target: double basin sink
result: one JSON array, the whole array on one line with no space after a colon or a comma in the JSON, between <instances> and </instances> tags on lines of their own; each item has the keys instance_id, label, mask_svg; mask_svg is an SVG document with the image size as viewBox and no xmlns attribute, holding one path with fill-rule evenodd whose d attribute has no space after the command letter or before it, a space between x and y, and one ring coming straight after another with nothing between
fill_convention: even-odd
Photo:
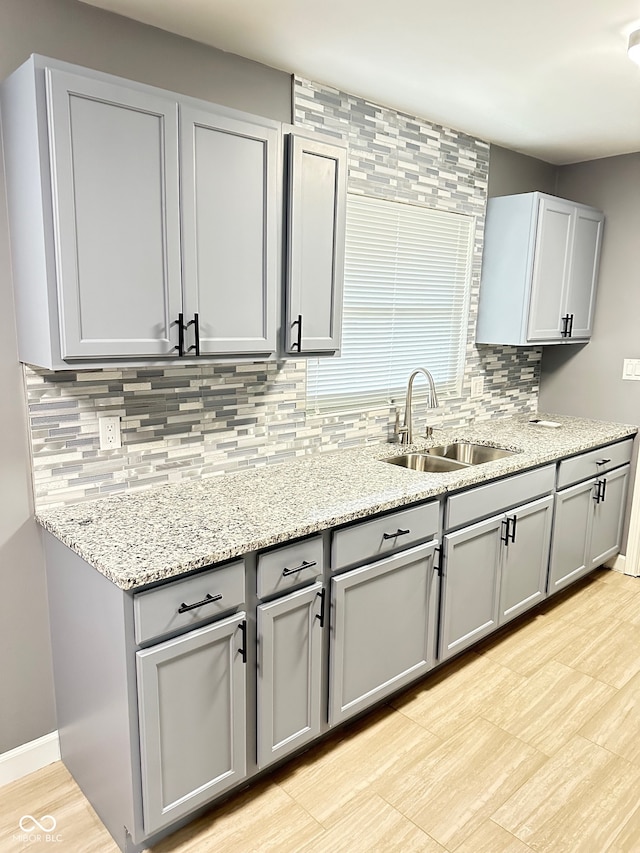
<instances>
[{"instance_id":1,"label":"double basin sink","mask_svg":"<svg viewBox=\"0 0 640 853\"><path fill-rule=\"evenodd\" d=\"M471 443L460 442L433 447L421 452L413 452L385 459L385 462L421 472L447 472L459 470L472 466L501 459L512 455L515 451Z\"/></svg>"}]
</instances>

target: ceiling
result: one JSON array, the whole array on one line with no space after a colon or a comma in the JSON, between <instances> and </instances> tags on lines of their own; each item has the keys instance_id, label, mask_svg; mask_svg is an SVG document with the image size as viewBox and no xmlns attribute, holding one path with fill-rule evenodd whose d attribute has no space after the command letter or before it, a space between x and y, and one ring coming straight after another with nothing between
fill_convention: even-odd
<instances>
[{"instance_id":1,"label":"ceiling","mask_svg":"<svg viewBox=\"0 0 640 853\"><path fill-rule=\"evenodd\" d=\"M640 27L640 0L400 0L236 0L82 0L90 4L311 79L537 157L558 165L640 150L640 69L625 55L629 32Z\"/></svg>"}]
</instances>

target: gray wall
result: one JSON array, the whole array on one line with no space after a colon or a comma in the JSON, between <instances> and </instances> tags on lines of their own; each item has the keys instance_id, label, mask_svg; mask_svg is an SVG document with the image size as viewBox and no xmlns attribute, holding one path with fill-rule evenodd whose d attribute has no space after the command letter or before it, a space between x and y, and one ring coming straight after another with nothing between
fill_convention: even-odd
<instances>
[{"instance_id":1,"label":"gray wall","mask_svg":"<svg viewBox=\"0 0 640 853\"><path fill-rule=\"evenodd\" d=\"M558 167L535 158L503 148L493 144L490 147L490 162L488 188L488 196L493 197L526 192L539 191L551 194L556 194L556 184Z\"/></svg>"},{"instance_id":2,"label":"gray wall","mask_svg":"<svg viewBox=\"0 0 640 853\"><path fill-rule=\"evenodd\" d=\"M32 519L32 503L21 370L18 366L12 303L4 179L0 173L0 617L0 753L56 729L55 721L43 559L38 529ZM291 79L286 74L71 0L0 0L0 80L34 52L72 62L285 121L291 121Z\"/></svg>"},{"instance_id":3,"label":"gray wall","mask_svg":"<svg viewBox=\"0 0 640 853\"><path fill-rule=\"evenodd\" d=\"M559 171L558 194L572 200L592 205L604 211L605 221L593 336L588 346L547 346L543 352L540 397L540 410L640 424L640 382L622 381L623 357L640 358L640 335L638 331L638 318L640 314L640 288L638 284L638 236L640 232L640 152L563 167Z\"/></svg>"}]
</instances>

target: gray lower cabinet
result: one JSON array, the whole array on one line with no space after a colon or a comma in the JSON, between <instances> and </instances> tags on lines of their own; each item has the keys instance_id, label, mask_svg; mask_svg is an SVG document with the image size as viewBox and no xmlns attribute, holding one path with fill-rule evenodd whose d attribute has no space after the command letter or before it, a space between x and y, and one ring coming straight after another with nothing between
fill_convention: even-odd
<instances>
[{"instance_id":1,"label":"gray lower cabinet","mask_svg":"<svg viewBox=\"0 0 640 853\"><path fill-rule=\"evenodd\" d=\"M503 541L508 536L508 540L503 542L500 587L500 612L499 623L502 624L524 612L545 598L546 593L553 510L553 496L548 496L520 507L512 513L507 513L507 527Z\"/></svg>"},{"instance_id":2,"label":"gray lower cabinet","mask_svg":"<svg viewBox=\"0 0 640 853\"><path fill-rule=\"evenodd\" d=\"M466 527L459 531L444 536L444 567L442 583L441 628L438 655L442 662L498 628L499 598L499 565L504 513L481 522Z\"/></svg>"},{"instance_id":3,"label":"gray lower cabinet","mask_svg":"<svg viewBox=\"0 0 640 853\"><path fill-rule=\"evenodd\" d=\"M246 774L245 736L246 726L245 625L246 613L240 613L136 653L142 782L142 797L144 832L149 835L185 815L243 779Z\"/></svg>"},{"instance_id":4,"label":"gray lower cabinet","mask_svg":"<svg viewBox=\"0 0 640 853\"><path fill-rule=\"evenodd\" d=\"M623 521L629 478L629 466L625 466L599 478L600 485L598 491L599 500L593 501L593 520L588 555L589 568L596 568L619 551L621 543Z\"/></svg>"},{"instance_id":5,"label":"gray lower cabinet","mask_svg":"<svg viewBox=\"0 0 640 853\"><path fill-rule=\"evenodd\" d=\"M322 710L321 684L322 668L322 639L324 616L324 586L318 582L313 585L257 607L258 666L257 675L257 764L260 769L277 760L320 734Z\"/></svg>"},{"instance_id":6,"label":"gray lower cabinet","mask_svg":"<svg viewBox=\"0 0 640 853\"><path fill-rule=\"evenodd\" d=\"M375 702L425 673L434 665L434 598L437 594L437 569L433 566L437 541L432 541L331 579L331 607L329 724L334 725L363 710Z\"/></svg>"},{"instance_id":7,"label":"gray lower cabinet","mask_svg":"<svg viewBox=\"0 0 640 853\"><path fill-rule=\"evenodd\" d=\"M603 563L618 552L620 548L630 467L626 465L599 477L593 477L586 481L560 491L556 494L554 516L553 537L548 586L549 594L560 590Z\"/></svg>"},{"instance_id":8,"label":"gray lower cabinet","mask_svg":"<svg viewBox=\"0 0 640 853\"><path fill-rule=\"evenodd\" d=\"M547 496L444 536L444 562L441 628L439 658L445 660L487 635L503 624L532 607L545 597L552 520L553 496Z\"/></svg>"},{"instance_id":9,"label":"gray lower cabinet","mask_svg":"<svg viewBox=\"0 0 640 853\"><path fill-rule=\"evenodd\" d=\"M347 147L315 138L295 128L288 134L288 220L285 343L285 351L290 354L333 354L340 350L341 340L347 173Z\"/></svg>"}]
</instances>

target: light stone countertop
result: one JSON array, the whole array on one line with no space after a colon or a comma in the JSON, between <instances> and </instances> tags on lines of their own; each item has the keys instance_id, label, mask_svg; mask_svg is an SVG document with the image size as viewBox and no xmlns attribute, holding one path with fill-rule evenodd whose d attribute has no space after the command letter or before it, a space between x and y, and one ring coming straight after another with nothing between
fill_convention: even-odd
<instances>
[{"instance_id":1,"label":"light stone countertop","mask_svg":"<svg viewBox=\"0 0 640 853\"><path fill-rule=\"evenodd\" d=\"M423 439L409 448L384 443L337 451L323 452L272 465L60 507L42 509L36 516L40 524L123 590L129 590L376 513L432 498L543 464L636 434L635 426L559 416L538 414L481 422L462 428L434 430L433 439ZM460 440L486 444L519 451L507 458L448 473L424 473L381 462L387 456ZM560 428L541 427L528 422L534 417L561 422Z\"/></svg>"}]
</instances>

